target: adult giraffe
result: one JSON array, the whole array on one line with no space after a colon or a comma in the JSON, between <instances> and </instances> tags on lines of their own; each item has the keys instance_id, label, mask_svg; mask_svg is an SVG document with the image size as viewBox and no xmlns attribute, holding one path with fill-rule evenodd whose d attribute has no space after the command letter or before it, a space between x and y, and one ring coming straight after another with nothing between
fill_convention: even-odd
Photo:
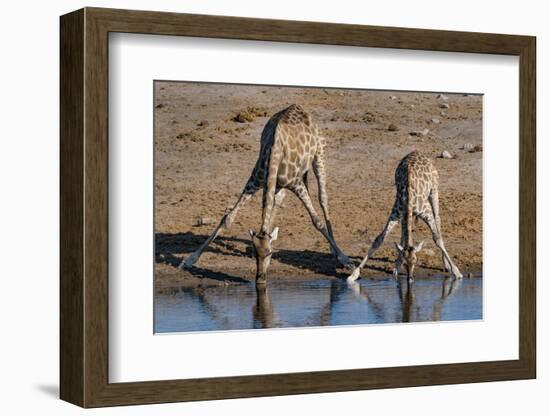
<instances>
[{"instance_id":1,"label":"adult giraffe","mask_svg":"<svg viewBox=\"0 0 550 416\"><path fill-rule=\"evenodd\" d=\"M300 106L294 104L273 115L267 123L262 132L260 153L254 168L236 204L222 218L219 224L209 237L199 248L180 264L180 268L191 267L210 243L216 238L223 229L227 229L235 219L238 211L258 190L263 189L262 222L259 233L249 230L256 259L256 282L262 284L266 282L267 272L273 252L273 244L278 234L278 229L273 227L275 205L281 205L286 189L295 194L303 204L308 212L313 224L329 243L332 253L341 265L353 268L353 263L340 249L335 241L329 214L326 186L325 155L325 138L320 134L320 130L310 117ZM315 210L308 191L307 182L307 175L312 167L317 180L319 197L319 202L324 214L324 223Z\"/></svg>"}]
</instances>

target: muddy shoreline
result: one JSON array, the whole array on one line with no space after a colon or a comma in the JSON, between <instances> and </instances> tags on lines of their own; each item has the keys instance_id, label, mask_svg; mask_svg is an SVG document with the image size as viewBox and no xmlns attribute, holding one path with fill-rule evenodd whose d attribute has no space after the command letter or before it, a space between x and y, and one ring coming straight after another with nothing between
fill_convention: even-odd
<instances>
[{"instance_id":1,"label":"muddy shoreline","mask_svg":"<svg viewBox=\"0 0 550 416\"><path fill-rule=\"evenodd\" d=\"M327 138L327 161L329 206L336 240L343 251L358 263L386 221L395 197L394 172L399 160L412 150L419 150L432 157L440 177L440 208L443 234L448 251L464 274L482 271L482 151L473 152L463 148L466 143L482 149L482 97L458 94L409 93L320 89L280 88L161 82L156 82L155 90L155 282L158 288L173 285L226 285L244 283L254 280L255 267L247 229L258 229L261 213L261 195L256 195L240 212L234 224L210 246L193 269L180 271L176 266L206 239L228 207L235 203L257 158L261 131L270 115L293 103L299 104L311 114ZM348 271L337 266L322 236L314 229L305 210L294 196L288 195L277 215L276 225L280 228L268 279L291 279L344 278ZM414 232L414 240L426 239L425 249L419 255L418 277L441 275L441 257L426 226L418 222ZM397 227L361 274L366 277L387 277L391 272L396 255L393 243L401 238ZM314 178L310 177L311 198L316 202L317 192ZM445 149L452 155L452 159L437 158ZM238 116L247 112L251 117Z\"/></svg>"}]
</instances>

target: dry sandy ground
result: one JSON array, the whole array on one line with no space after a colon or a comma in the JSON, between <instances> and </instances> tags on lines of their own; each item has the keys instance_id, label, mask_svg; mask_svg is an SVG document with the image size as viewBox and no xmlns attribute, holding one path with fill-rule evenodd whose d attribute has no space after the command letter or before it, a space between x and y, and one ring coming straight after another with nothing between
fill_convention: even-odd
<instances>
[{"instance_id":1,"label":"dry sandy ground","mask_svg":"<svg viewBox=\"0 0 550 416\"><path fill-rule=\"evenodd\" d=\"M365 91L165 82L155 82L155 188L156 284L225 284L254 279L255 267L247 229L258 229L261 215L261 191L240 212L234 224L209 247L192 271L177 270L179 262L198 247L212 231L225 211L235 203L256 161L261 131L271 115L293 103L299 104L313 117L328 139L327 160L329 205L336 239L341 249L356 262L365 254L371 242L384 226L395 197L394 172L399 160L412 150L419 150L432 157L440 176L440 206L443 234L448 251L461 271L480 273L482 265L482 152L470 152L462 149L463 144L482 145L482 97L462 94L445 94L446 100L435 93L406 93L395 91ZM276 224L280 229L269 274L269 279L290 278L346 277L347 271L337 267L324 239L312 226L308 214L295 196L289 193L277 215ZM441 274L441 258L424 223L418 222L414 232L414 240L427 239L419 257L418 275ZM391 271L396 254L393 242L400 240L400 230L397 226L363 272L361 276L387 276ZM252 121L239 122L233 119L239 113L250 108ZM317 192L314 176L310 175L310 190L316 202ZM436 157L445 149L455 158L445 159ZM210 225L197 225L201 218ZM411 135L426 130L427 134Z\"/></svg>"}]
</instances>

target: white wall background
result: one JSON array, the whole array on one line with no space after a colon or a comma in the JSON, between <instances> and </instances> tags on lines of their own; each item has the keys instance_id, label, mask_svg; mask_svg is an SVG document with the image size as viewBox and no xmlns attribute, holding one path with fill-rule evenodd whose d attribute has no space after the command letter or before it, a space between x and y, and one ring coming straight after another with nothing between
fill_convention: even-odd
<instances>
[{"instance_id":1,"label":"white wall background","mask_svg":"<svg viewBox=\"0 0 550 416\"><path fill-rule=\"evenodd\" d=\"M537 35L538 39L538 214L538 301L539 359L538 380L331 394L325 394L182 404L173 404L87 411L88 414L172 414L185 415L228 414L251 415L260 412L265 415L309 413L326 414L392 414L401 413L430 415L507 414L549 414L550 361L546 359L544 348L548 343L548 330L543 332L547 309L543 304L550 296L544 275L549 263L542 258L550 229L542 214L549 209L548 192L542 194L549 170L542 165L550 160L550 147L543 139L544 102L550 99L550 87L544 73L550 70L544 66L550 52L550 34L544 2L531 0L518 1L425 1L361 2L352 0L301 2L294 0L279 0L272 2L233 0L224 3L213 0L174 1L162 0L81 1L55 0L44 2L21 1L4 3L0 18L2 60L0 67L0 176L1 180L0 227L0 274L2 289L0 293L0 319L2 330L0 349L0 409L3 414L77 414L83 410L58 400L58 131L59 43L58 16L84 6L95 6L286 19Z\"/></svg>"}]
</instances>

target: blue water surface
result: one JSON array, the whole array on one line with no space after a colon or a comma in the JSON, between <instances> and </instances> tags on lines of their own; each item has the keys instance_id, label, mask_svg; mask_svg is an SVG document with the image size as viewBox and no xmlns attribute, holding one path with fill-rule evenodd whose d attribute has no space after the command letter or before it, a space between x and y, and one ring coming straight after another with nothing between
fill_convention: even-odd
<instances>
[{"instance_id":1,"label":"blue water surface","mask_svg":"<svg viewBox=\"0 0 550 416\"><path fill-rule=\"evenodd\" d=\"M256 287L253 283L207 287L171 287L159 289L155 293L154 331L158 333L300 327L412 322L467 320L482 320L482 280L478 275L471 279L455 280L441 276L417 278L413 285L408 285L405 279L397 281L390 277L362 279L352 284L332 279L304 280L276 280L268 282L266 287Z\"/></svg>"}]
</instances>

